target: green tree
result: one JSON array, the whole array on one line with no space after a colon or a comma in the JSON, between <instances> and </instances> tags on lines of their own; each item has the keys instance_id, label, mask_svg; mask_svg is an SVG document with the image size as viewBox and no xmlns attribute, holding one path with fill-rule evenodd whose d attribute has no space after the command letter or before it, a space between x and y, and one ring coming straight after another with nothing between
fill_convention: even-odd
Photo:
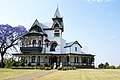
<instances>
[{"instance_id":1,"label":"green tree","mask_svg":"<svg viewBox=\"0 0 120 80\"><path fill-rule=\"evenodd\" d=\"M108 65L109 67L109 63L107 61L104 65L105 70L107 67Z\"/></svg>"},{"instance_id":2,"label":"green tree","mask_svg":"<svg viewBox=\"0 0 120 80\"><path fill-rule=\"evenodd\" d=\"M104 68L104 64L102 63L98 65L98 68Z\"/></svg>"},{"instance_id":3,"label":"green tree","mask_svg":"<svg viewBox=\"0 0 120 80\"><path fill-rule=\"evenodd\" d=\"M3 63L4 59L4 55L8 52L6 51L10 48L12 48L16 49L16 45L19 45L20 41L20 37L26 33L27 31L25 27L20 25L15 27L13 27L7 24L5 25L1 25L0 23L0 50L1 60L0 67L3 68L4 68L4 61Z\"/></svg>"}]
</instances>

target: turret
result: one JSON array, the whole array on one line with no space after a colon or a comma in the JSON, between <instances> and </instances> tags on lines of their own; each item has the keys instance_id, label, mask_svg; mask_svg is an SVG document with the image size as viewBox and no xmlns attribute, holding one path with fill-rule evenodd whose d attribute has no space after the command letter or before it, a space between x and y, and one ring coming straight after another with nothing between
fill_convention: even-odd
<instances>
[{"instance_id":1,"label":"turret","mask_svg":"<svg viewBox=\"0 0 120 80\"><path fill-rule=\"evenodd\" d=\"M53 19L52 17L53 23L52 28L55 29L61 29L63 33L64 29L63 20L63 17L61 17L58 6L55 12L54 17Z\"/></svg>"}]
</instances>

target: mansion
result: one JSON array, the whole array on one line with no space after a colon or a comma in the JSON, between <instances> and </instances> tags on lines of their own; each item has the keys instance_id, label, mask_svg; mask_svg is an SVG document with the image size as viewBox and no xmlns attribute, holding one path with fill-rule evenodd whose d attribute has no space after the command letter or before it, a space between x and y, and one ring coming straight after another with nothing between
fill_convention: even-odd
<instances>
[{"instance_id":1,"label":"mansion","mask_svg":"<svg viewBox=\"0 0 120 80\"><path fill-rule=\"evenodd\" d=\"M77 41L75 41L67 43L62 37L62 35L64 31L64 26L63 17L61 17L58 7L55 12L54 17L52 19L53 21L51 26L47 26L46 24L41 23L36 19L35 21L29 30L28 33L24 34L21 39L22 43L22 47L21 45L20 50L21 52L18 54L12 54L15 56L20 58L24 58L26 65L28 64L35 65L39 64L39 65L43 66L48 65L48 66L53 65L53 68L55 68L63 66L67 66L69 65L79 67L79 68L84 67L94 68L94 56L96 55L88 54L87 54L81 51L82 45Z\"/></svg>"}]
</instances>

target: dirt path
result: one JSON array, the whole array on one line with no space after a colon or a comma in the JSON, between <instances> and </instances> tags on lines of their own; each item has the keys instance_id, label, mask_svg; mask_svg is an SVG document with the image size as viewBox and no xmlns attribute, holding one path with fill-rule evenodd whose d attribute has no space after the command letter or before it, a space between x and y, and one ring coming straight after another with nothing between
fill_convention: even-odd
<instances>
[{"instance_id":1,"label":"dirt path","mask_svg":"<svg viewBox=\"0 0 120 80\"><path fill-rule=\"evenodd\" d=\"M31 80L38 77L42 77L43 76L54 72L56 70L45 70L47 71L39 72L34 73L21 76L9 79L5 79L8 80Z\"/></svg>"}]
</instances>

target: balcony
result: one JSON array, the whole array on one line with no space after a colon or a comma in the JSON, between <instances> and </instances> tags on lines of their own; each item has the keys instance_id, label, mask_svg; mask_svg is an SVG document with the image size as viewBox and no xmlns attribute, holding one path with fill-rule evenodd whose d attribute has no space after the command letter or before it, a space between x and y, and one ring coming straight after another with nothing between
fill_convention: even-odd
<instances>
[{"instance_id":1,"label":"balcony","mask_svg":"<svg viewBox=\"0 0 120 80\"><path fill-rule=\"evenodd\" d=\"M42 47L20 47L21 52L26 53L41 53L42 51Z\"/></svg>"}]
</instances>

